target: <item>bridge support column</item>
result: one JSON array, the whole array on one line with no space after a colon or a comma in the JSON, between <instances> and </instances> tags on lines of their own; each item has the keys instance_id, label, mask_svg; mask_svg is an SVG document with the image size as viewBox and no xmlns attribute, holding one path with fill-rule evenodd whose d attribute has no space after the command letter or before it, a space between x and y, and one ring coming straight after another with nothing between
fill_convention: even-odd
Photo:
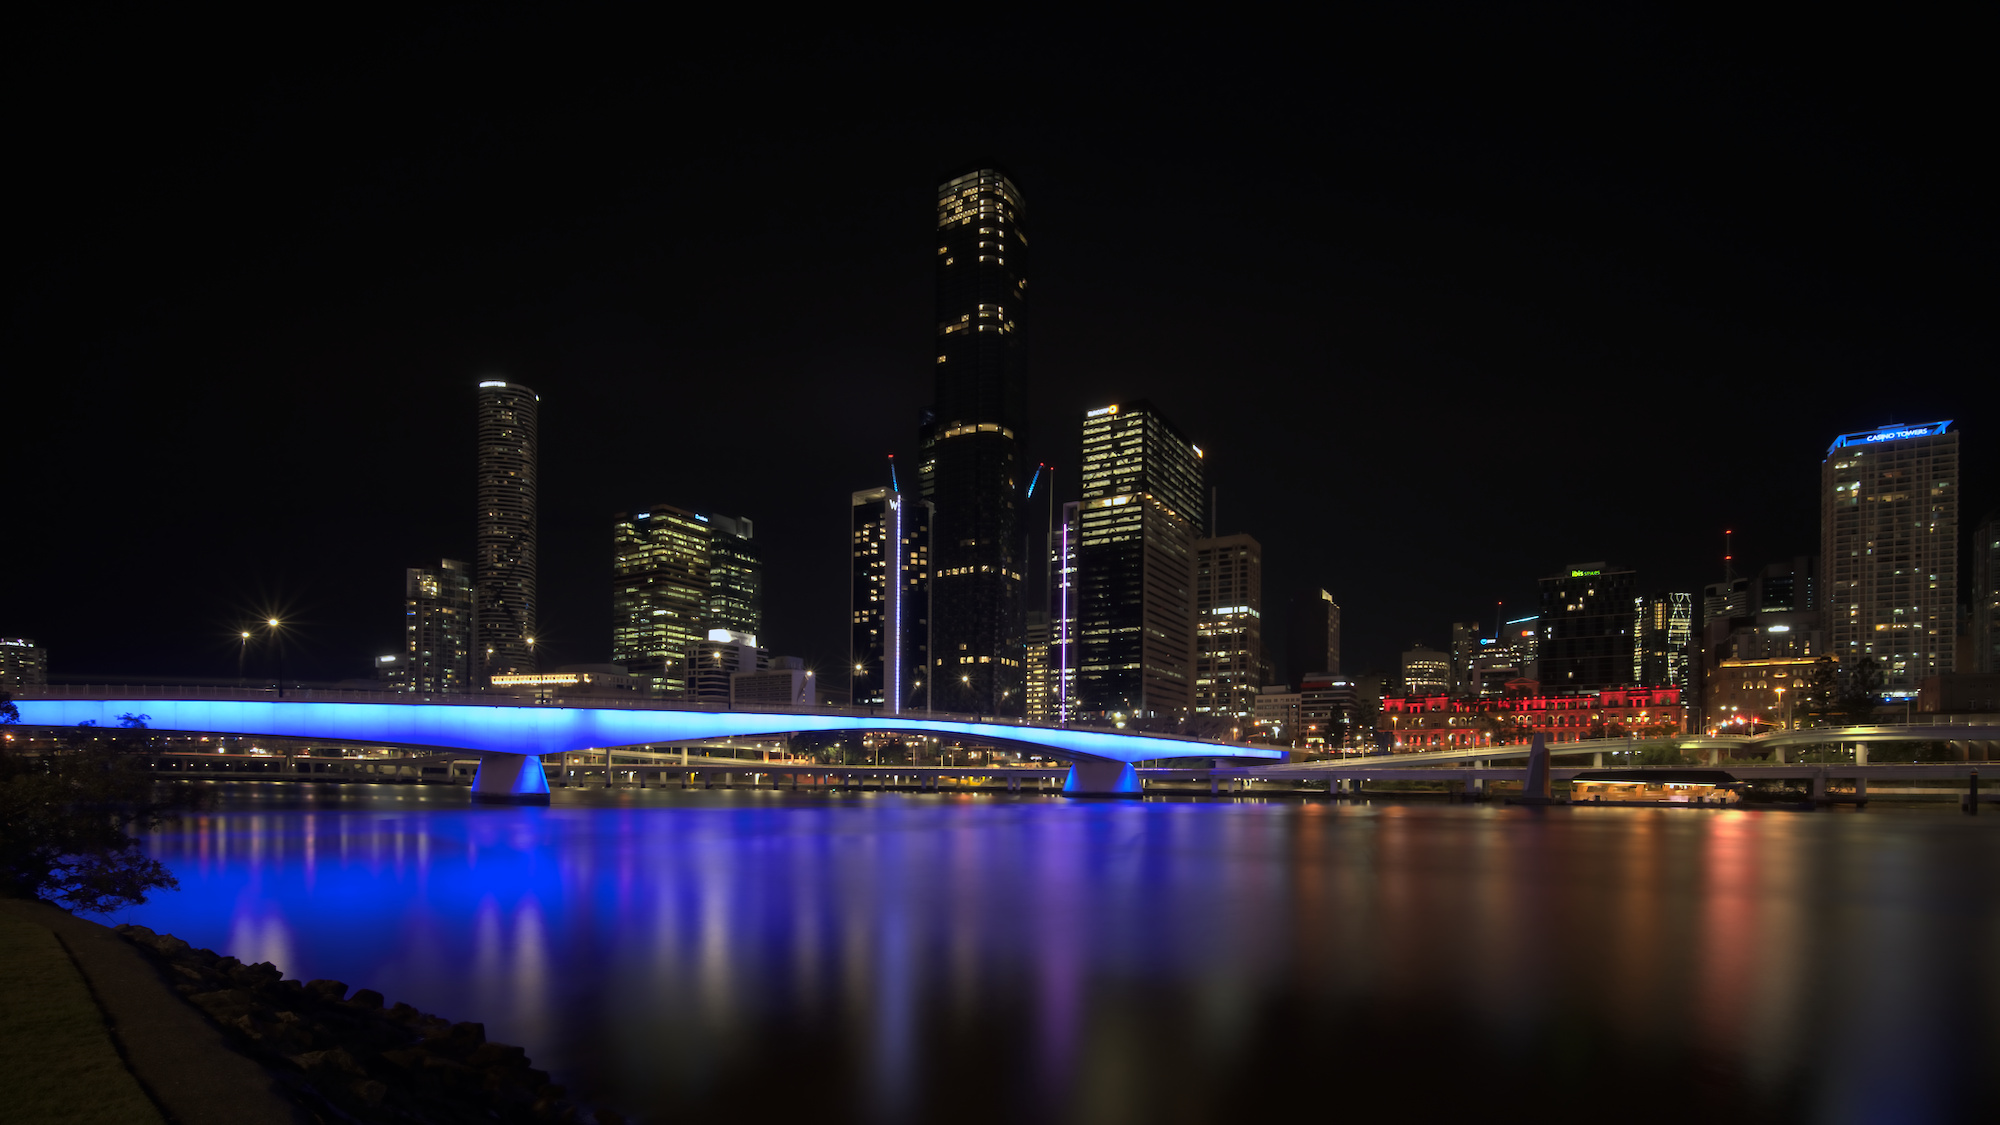
<instances>
[{"instance_id":1,"label":"bridge support column","mask_svg":"<svg viewBox=\"0 0 2000 1125\"><path fill-rule=\"evenodd\" d=\"M1827 776L1825 770L1821 769L1814 774L1812 782L1812 796L1816 801L1825 799L1827 792Z\"/></svg>"},{"instance_id":2,"label":"bridge support column","mask_svg":"<svg viewBox=\"0 0 2000 1125\"><path fill-rule=\"evenodd\" d=\"M1604 764L1602 750L1593 754L1593 768L1603 768Z\"/></svg>"},{"instance_id":3,"label":"bridge support column","mask_svg":"<svg viewBox=\"0 0 2000 1125\"><path fill-rule=\"evenodd\" d=\"M1771 762L1774 764L1785 764L1785 749L1782 747L1773 747L1771 754Z\"/></svg>"},{"instance_id":4,"label":"bridge support column","mask_svg":"<svg viewBox=\"0 0 2000 1125\"><path fill-rule=\"evenodd\" d=\"M471 793L472 801L482 803L528 804L547 805L550 800L547 779L539 756L503 753L480 753Z\"/></svg>"},{"instance_id":5,"label":"bridge support column","mask_svg":"<svg viewBox=\"0 0 2000 1125\"><path fill-rule=\"evenodd\" d=\"M1098 760L1081 760L1072 764L1062 789L1063 795L1071 797L1137 797L1142 796L1135 768L1129 763Z\"/></svg>"},{"instance_id":6,"label":"bridge support column","mask_svg":"<svg viewBox=\"0 0 2000 1125\"><path fill-rule=\"evenodd\" d=\"M1868 765L1868 744L1865 742L1855 742L1855 760L1857 765L1864 766Z\"/></svg>"}]
</instances>

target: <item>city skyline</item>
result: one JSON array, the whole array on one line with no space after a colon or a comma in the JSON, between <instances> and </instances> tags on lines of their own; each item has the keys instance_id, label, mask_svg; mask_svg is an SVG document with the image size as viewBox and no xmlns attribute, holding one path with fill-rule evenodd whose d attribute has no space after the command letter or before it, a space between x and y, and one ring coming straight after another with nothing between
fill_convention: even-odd
<instances>
[{"instance_id":1,"label":"city skyline","mask_svg":"<svg viewBox=\"0 0 2000 1125\"><path fill-rule=\"evenodd\" d=\"M1878 172L1921 150L1842 119L1824 82L1796 87L1854 147L1852 158L1745 154L1762 136L1736 121L1762 96L1727 70L1671 106L1640 84L1612 84L1605 97L1690 160L1660 179L1657 153L1606 141L1569 116L1535 127L1458 119L1456 98L1478 71L1312 126L1327 151L1266 143L1305 123L1302 109L1225 128L1159 75L1125 65L1161 111L1111 135L1079 125L1102 92L1064 85L944 139L949 107L905 107L879 127L783 130L763 153L724 144L743 163L687 169L629 158L584 168L596 209L564 211L570 189L551 179L457 195L442 213L393 164L425 138L391 129L333 192L383 174L397 190L326 227L209 212L217 249L190 258L146 199L98 232L30 242L27 265L69 262L19 319L21 356L44 372L56 425L26 433L15 518L23 543L80 543L107 505L156 532L151 573L169 590L136 619L127 607L20 605L0 628L44 645L56 674L235 674L237 624L282 612L294 675L347 679L399 644L398 575L446 557L474 559L468 380L522 380L542 392L539 640L553 665L602 661L610 626L602 573L604 519L637 497L754 516L767 557L769 644L829 666L845 656L843 573L825 554L843 532L835 495L873 484L883 453L918 460L912 422L935 398L935 297L934 186L970 153L1007 165L1035 205L1035 348L1024 464L1047 460L1074 492L1073 417L1101 404L1147 398L1206 440L1225 534L1250 533L1264 543L1267 605L1322 587L1342 604L1346 672L1390 667L1413 640L1444 646L1450 623L1528 611L1539 580L1574 559L1618 558L1653 588L1695 591L1719 577L1723 529L1753 563L1812 553L1819 538L1816 464L1831 437L1892 422L1954 417L1963 433L1963 530L2000 504L2000 454L1978 409L1977 373L1990 370L1991 338L1963 285L1979 239L1943 235L1980 214L1963 199ZM117 564L63 548L10 557L9 589L115 584ZM839 221L800 243L786 174L836 152L835 172L812 181ZM1809 382L1827 392L1789 397L1782 417L1707 423L1696 408ZM1326 184L1331 219L1298 227L1275 183ZM161 199L181 200L213 165L193 151L164 161ZM486 156L447 144L434 169L447 185L487 182ZM1724 156L1751 162L1728 191L1689 191ZM296 141L252 140L281 164L314 159L309 128ZM1601 516L1669 489L1674 503L1636 520ZM335 101L330 84L284 103L306 113ZM1837 254L1819 238L1831 213L1850 234ZM163 282L152 262L189 262L185 285ZM269 258L247 249L264 228L285 232ZM1709 141L1670 131L1685 120L1717 125ZM705 216L697 231L657 219L665 211ZM692 449L666 439L665 421L700 439ZM1198 154L1181 166L1140 159L1165 151ZM546 89L558 119L584 107ZM1452 40L1442 58L1469 59L1472 39ZM1826 168L1863 170L1866 192ZM434 80L390 67L392 84ZM775 301L804 283L814 301Z\"/></svg>"}]
</instances>

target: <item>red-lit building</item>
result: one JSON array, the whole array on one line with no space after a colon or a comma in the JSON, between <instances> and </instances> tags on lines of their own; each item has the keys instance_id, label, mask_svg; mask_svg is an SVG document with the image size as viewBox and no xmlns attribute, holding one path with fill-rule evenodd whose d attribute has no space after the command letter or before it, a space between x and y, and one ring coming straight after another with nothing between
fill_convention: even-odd
<instances>
[{"instance_id":1,"label":"red-lit building","mask_svg":"<svg viewBox=\"0 0 2000 1125\"><path fill-rule=\"evenodd\" d=\"M1560 696L1540 695L1533 681L1514 681L1522 690L1502 697L1463 699L1441 694L1383 699L1377 730L1392 733L1392 748L1402 752L1530 743L1537 732L1553 743L1608 737L1661 737L1683 733L1685 713L1679 688L1620 688L1584 695Z\"/></svg>"}]
</instances>

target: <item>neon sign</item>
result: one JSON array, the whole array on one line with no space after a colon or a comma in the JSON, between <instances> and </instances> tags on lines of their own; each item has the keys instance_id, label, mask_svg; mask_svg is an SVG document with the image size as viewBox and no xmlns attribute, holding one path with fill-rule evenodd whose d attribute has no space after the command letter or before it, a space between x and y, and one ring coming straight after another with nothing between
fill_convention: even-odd
<instances>
[{"instance_id":1,"label":"neon sign","mask_svg":"<svg viewBox=\"0 0 2000 1125\"><path fill-rule=\"evenodd\" d=\"M1857 445L1945 434L1952 423L1950 419L1945 421L1909 426L1894 424L1879 427L1875 430L1839 435L1828 449L1829 454L1838 449L1852 445Z\"/></svg>"}]
</instances>

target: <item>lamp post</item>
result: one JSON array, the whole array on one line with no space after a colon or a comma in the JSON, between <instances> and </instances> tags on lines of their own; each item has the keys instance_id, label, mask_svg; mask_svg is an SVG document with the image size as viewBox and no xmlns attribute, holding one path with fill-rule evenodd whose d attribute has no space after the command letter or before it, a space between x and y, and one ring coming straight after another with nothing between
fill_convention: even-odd
<instances>
[{"instance_id":1,"label":"lamp post","mask_svg":"<svg viewBox=\"0 0 2000 1125\"><path fill-rule=\"evenodd\" d=\"M278 632L281 622L277 617L267 619L276 670L276 680L275 684L277 697L283 699L283 682L282 648L279 638Z\"/></svg>"},{"instance_id":2,"label":"lamp post","mask_svg":"<svg viewBox=\"0 0 2000 1125\"><path fill-rule=\"evenodd\" d=\"M239 690L245 686L245 664L248 642L251 637L251 632L243 629L240 634L238 669L238 684Z\"/></svg>"}]
</instances>

